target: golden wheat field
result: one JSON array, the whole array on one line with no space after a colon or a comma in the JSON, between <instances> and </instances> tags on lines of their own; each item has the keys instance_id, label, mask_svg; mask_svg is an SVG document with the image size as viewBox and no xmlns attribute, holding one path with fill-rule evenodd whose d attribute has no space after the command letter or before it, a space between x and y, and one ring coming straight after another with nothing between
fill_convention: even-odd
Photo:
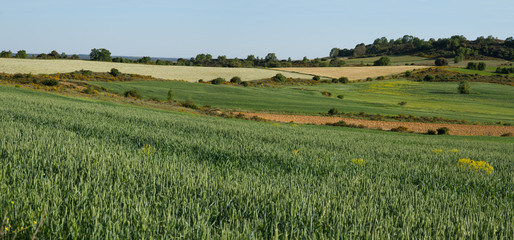
<instances>
[{"instance_id":1,"label":"golden wheat field","mask_svg":"<svg viewBox=\"0 0 514 240\"><path fill-rule=\"evenodd\" d=\"M368 77L374 78L380 76L384 76L401 73L406 71L415 69L426 68L425 66L368 66L364 67L334 67L312 68L274 68L277 70L284 71L292 73L299 73L319 76L333 78L346 77L352 80L364 79Z\"/></svg>"},{"instance_id":2,"label":"golden wheat field","mask_svg":"<svg viewBox=\"0 0 514 240\"><path fill-rule=\"evenodd\" d=\"M300 78L309 79L313 76L292 72L286 73L279 71L267 69L249 68L230 68L208 67L172 66L145 65L141 64L102 62L79 60L47 60L25 59L0 58L0 72L11 73L9 74L20 73L47 74L71 72L82 69L89 70L96 72L108 72L111 68L115 68L119 70L123 73L128 73L145 75L149 75L158 78L174 80L183 80L192 82L196 82L200 79L207 81L219 77L229 80L235 76L239 76L243 81L258 80L272 77L278 73L282 73L289 78Z\"/></svg>"}]
</instances>

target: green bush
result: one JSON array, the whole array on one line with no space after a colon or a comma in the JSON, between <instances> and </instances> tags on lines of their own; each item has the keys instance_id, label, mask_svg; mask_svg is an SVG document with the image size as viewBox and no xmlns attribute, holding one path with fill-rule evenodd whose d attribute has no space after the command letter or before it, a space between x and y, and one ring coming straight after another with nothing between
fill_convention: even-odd
<instances>
[{"instance_id":1,"label":"green bush","mask_svg":"<svg viewBox=\"0 0 514 240\"><path fill-rule=\"evenodd\" d=\"M374 62L374 66L387 66L391 65L391 60L386 56L384 56L379 59L375 61Z\"/></svg>"},{"instance_id":2,"label":"green bush","mask_svg":"<svg viewBox=\"0 0 514 240\"><path fill-rule=\"evenodd\" d=\"M445 58L437 58L435 61L435 65L438 66L444 66L448 65L448 60Z\"/></svg>"},{"instance_id":3,"label":"green bush","mask_svg":"<svg viewBox=\"0 0 514 240\"><path fill-rule=\"evenodd\" d=\"M210 81L212 84L217 84L215 85L221 84L226 82L227 81L223 78L219 77Z\"/></svg>"},{"instance_id":4,"label":"green bush","mask_svg":"<svg viewBox=\"0 0 514 240\"><path fill-rule=\"evenodd\" d=\"M174 98L174 93L172 89L170 89L167 94L167 100L170 104L173 100Z\"/></svg>"},{"instance_id":5,"label":"green bush","mask_svg":"<svg viewBox=\"0 0 514 240\"><path fill-rule=\"evenodd\" d=\"M111 68L110 73L109 71L110 75L113 75L111 76L116 77L121 76L121 72L117 69L115 68Z\"/></svg>"},{"instance_id":6,"label":"green bush","mask_svg":"<svg viewBox=\"0 0 514 240\"><path fill-rule=\"evenodd\" d=\"M198 109L199 107L195 104L191 98L187 98L187 100L183 102L181 102L181 105L184 107L194 109Z\"/></svg>"},{"instance_id":7,"label":"green bush","mask_svg":"<svg viewBox=\"0 0 514 240\"><path fill-rule=\"evenodd\" d=\"M446 127L444 127L437 129L438 136L439 135L445 135L449 134L450 130L450 129Z\"/></svg>"},{"instance_id":8,"label":"green bush","mask_svg":"<svg viewBox=\"0 0 514 240\"><path fill-rule=\"evenodd\" d=\"M346 84L349 83L349 79L346 77L340 77L338 80L339 84L340 83Z\"/></svg>"},{"instance_id":9,"label":"green bush","mask_svg":"<svg viewBox=\"0 0 514 240\"><path fill-rule=\"evenodd\" d=\"M431 81L435 80L435 77L432 75L429 74L427 75L422 79L425 81Z\"/></svg>"},{"instance_id":10,"label":"green bush","mask_svg":"<svg viewBox=\"0 0 514 240\"><path fill-rule=\"evenodd\" d=\"M59 81L54 79L45 79L41 81L41 84L47 86L57 86L59 83Z\"/></svg>"},{"instance_id":11,"label":"green bush","mask_svg":"<svg viewBox=\"0 0 514 240\"><path fill-rule=\"evenodd\" d=\"M390 129L392 130L390 131L397 132L407 132L409 131L408 127L403 126L399 126L395 128Z\"/></svg>"},{"instance_id":12,"label":"green bush","mask_svg":"<svg viewBox=\"0 0 514 240\"><path fill-rule=\"evenodd\" d=\"M232 78L231 78L230 82L233 83L240 84L242 81L240 77L236 76Z\"/></svg>"},{"instance_id":13,"label":"green bush","mask_svg":"<svg viewBox=\"0 0 514 240\"><path fill-rule=\"evenodd\" d=\"M320 76L315 76L311 79L315 81L320 81L321 80Z\"/></svg>"},{"instance_id":14,"label":"green bush","mask_svg":"<svg viewBox=\"0 0 514 240\"><path fill-rule=\"evenodd\" d=\"M399 102L398 105L403 106L407 104L407 102L403 101L401 102Z\"/></svg>"},{"instance_id":15,"label":"green bush","mask_svg":"<svg viewBox=\"0 0 514 240\"><path fill-rule=\"evenodd\" d=\"M429 135L436 135L437 134L435 130L429 129L427 131L428 136Z\"/></svg>"},{"instance_id":16,"label":"green bush","mask_svg":"<svg viewBox=\"0 0 514 240\"><path fill-rule=\"evenodd\" d=\"M408 77L412 76L412 71L406 71L405 74L406 77Z\"/></svg>"},{"instance_id":17,"label":"green bush","mask_svg":"<svg viewBox=\"0 0 514 240\"><path fill-rule=\"evenodd\" d=\"M249 83L247 82L242 82L242 84L244 87L248 87Z\"/></svg>"},{"instance_id":18,"label":"green bush","mask_svg":"<svg viewBox=\"0 0 514 240\"><path fill-rule=\"evenodd\" d=\"M344 99L344 95L338 95L337 98L342 99Z\"/></svg>"},{"instance_id":19,"label":"green bush","mask_svg":"<svg viewBox=\"0 0 514 240\"><path fill-rule=\"evenodd\" d=\"M462 94L470 94L470 91L471 87L469 82L465 81L461 81L458 86L458 92Z\"/></svg>"},{"instance_id":20,"label":"green bush","mask_svg":"<svg viewBox=\"0 0 514 240\"><path fill-rule=\"evenodd\" d=\"M287 78L283 75L279 73L277 74L273 77L272 78L273 81L280 82L284 82L286 79Z\"/></svg>"},{"instance_id":21,"label":"green bush","mask_svg":"<svg viewBox=\"0 0 514 240\"><path fill-rule=\"evenodd\" d=\"M131 97L137 99L141 99L141 97L140 93L136 90L127 90L129 91L125 91L123 95L126 97Z\"/></svg>"},{"instance_id":22,"label":"green bush","mask_svg":"<svg viewBox=\"0 0 514 240\"><path fill-rule=\"evenodd\" d=\"M484 62L479 62L477 66L477 70L484 71L486 68L486 63Z\"/></svg>"},{"instance_id":23,"label":"green bush","mask_svg":"<svg viewBox=\"0 0 514 240\"><path fill-rule=\"evenodd\" d=\"M338 109L334 108L330 108L332 109L329 109L328 114L331 115L335 115L339 113Z\"/></svg>"},{"instance_id":24,"label":"green bush","mask_svg":"<svg viewBox=\"0 0 514 240\"><path fill-rule=\"evenodd\" d=\"M474 62L468 62L467 67L467 69L473 70L477 70L478 68L478 64Z\"/></svg>"}]
</instances>

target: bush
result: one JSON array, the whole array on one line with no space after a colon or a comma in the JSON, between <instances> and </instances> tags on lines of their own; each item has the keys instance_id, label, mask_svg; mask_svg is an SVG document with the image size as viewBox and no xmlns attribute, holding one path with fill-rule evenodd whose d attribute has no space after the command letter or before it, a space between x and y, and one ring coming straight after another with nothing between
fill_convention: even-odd
<instances>
[{"instance_id":1,"label":"bush","mask_svg":"<svg viewBox=\"0 0 514 240\"><path fill-rule=\"evenodd\" d=\"M188 98L186 101L182 102L181 103L182 106L188 108L194 109L198 109L198 106L194 103L192 99Z\"/></svg>"},{"instance_id":2,"label":"bush","mask_svg":"<svg viewBox=\"0 0 514 240\"><path fill-rule=\"evenodd\" d=\"M478 64L474 62L468 62L467 67L467 69L473 70L477 70L478 68Z\"/></svg>"},{"instance_id":3,"label":"bush","mask_svg":"<svg viewBox=\"0 0 514 240\"><path fill-rule=\"evenodd\" d=\"M486 68L486 63L484 62L479 62L477 66L477 70L484 71Z\"/></svg>"},{"instance_id":4,"label":"bush","mask_svg":"<svg viewBox=\"0 0 514 240\"><path fill-rule=\"evenodd\" d=\"M456 57L455 55L454 62L454 63L458 63L464 60L464 56L462 55L457 55Z\"/></svg>"},{"instance_id":5,"label":"bush","mask_svg":"<svg viewBox=\"0 0 514 240\"><path fill-rule=\"evenodd\" d=\"M340 83L346 84L349 83L349 79L346 77L340 77L338 80L339 84Z\"/></svg>"},{"instance_id":6,"label":"bush","mask_svg":"<svg viewBox=\"0 0 514 240\"><path fill-rule=\"evenodd\" d=\"M399 126L395 128L390 129L392 130L390 131L397 132L407 132L409 131L408 127L403 126Z\"/></svg>"},{"instance_id":7,"label":"bush","mask_svg":"<svg viewBox=\"0 0 514 240\"><path fill-rule=\"evenodd\" d=\"M109 73L114 77L116 77L121 76L121 72L117 69L116 68L112 68Z\"/></svg>"},{"instance_id":8,"label":"bush","mask_svg":"<svg viewBox=\"0 0 514 240\"><path fill-rule=\"evenodd\" d=\"M366 81L372 81L374 80L370 77L368 77L367 76Z\"/></svg>"},{"instance_id":9,"label":"bush","mask_svg":"<svg viewBox=\"0 0 514 240\"><path fill-rule=\"evenodd\" d=\"M429 135L436 135L437 134L435 130L429 129L427 131L428 136Z\"/></svg>"},{"instance_id":10,"label":"bush","mask_svg":"<svg viewBox=\"0 0 514 240\"><path fill-rule=\"evenodd\" d=\"M403 101L401 102L399 102L398 105L403 106L407 104L407 102Z\"/></svg>"},{"instance_id":11,"label":"bush","mask_svg":"<svg viewBox=\"0 0 514 240\"><path fill-rule=\"evenodd\" d=\"M46 79L42 81L41 80L41 84L47 86L57 86L59 83L59 81L54 79Z\"/></svg>"},{"instance_id":12,"label":"bush","mask_svg":"<svg viewBox=\"0 0 514 240\"><path fill-rule=\"evenodd\" d=\"M226 82L227 81L223 78L219 77L219 78L214 79L210 81L212 84L217 84L215 85L221 84Z\"/></svg>"},{"instance_id":13,"label":"bush","mask_svg":"<svg viewBox=\"0 0 514 240\"><path fill-rule=\"evenodd\" d=\"M248 82L242 82L242 84L244 87L248 87L249 83L248 85Z\"/></svg>"},{"instance_id":14,"label":"bush","mask_svg":"<svg viewBox=\"0 0 514 240\"><path fill-rule=\"evenodd\" d=\"M448 65L448 60L444 58L437 58L435 61L435 65L438 66L444 66Z\"/></svg>"},{"instance_id":15,"label":"bush","mask_svg":"<svg viewBox=\"0 0 514 240\"><path fill-rule=\"evenodd\" d=\"M405 74L406 77L408 77L412 76L412 71L406 71Z\"/></svg>"},{"instance_id":16,"label":"bush","mask_svg":"<svg viewBox=\"0 0 514 240\"><path fill-rule=\"evenodd\" d=\"M315 81L320 81L321 80L320 76L315 76L311 79Z\"/></svg>"},{"instance_id":17,"label":"bush","mask_svg":"<svg viewBox=\"0 0 514 240\"><path fill-rule=\"evenodd\" d=\"M374 62L374 66L387 66L391 65L391 60L386 56L384 56L379 59L375 61Z\"/></svg>"},{"instance_id":18,"label":"bush","mask_svg":"<svg viewBox=\"0 0 514 240\"><path fill-rule=\"evenodd\" d=\"M322 95L329 97L333 96L332 95L332 93L324 91L323 90Z\"/></svg>"},{"instance_id":19,"label":"bush","mask_svg":"<svg viewBox=\"0 0 514 240\"><path fill-rule=\"evenodd\" d=\"M344 99L344 95L338 95L337 98L342 99Z\"/></svg>"},{"instance_id":20,"label":"bush","mask_svg":"<svg viewBox=\"0 0 514 240\"><path fill-rule=\"evenodd\" d=\"M236 76L232 78L231 78L230 82L233 83L240 84L242 81L240 77Z\"/></svg>"},{"instance_id":21,"label":"bush","mask_svg":"<svg viewBox=\"0 0 514 240\"><path fill-rule=\"evenodd\" d=\"M465 81L461 81L458 86L458 92L462 94L470 94L470 87L471 89L469 82Z\"/></svg>"},{"instance_id":22,"label":"bush","mask_svg":"<svg viewBox=\"0 0 514 240\"><path fill-rule=\"evenodd\" d=\"M168 91L167 98L168 103L171 103L173 101L174 97L174 93L172 89L171 89Z\"/></svg>"},{"instance_id":23,"label":"bush","mask_svg":"<svg viewBox=\"0 0 514 240\"><path fill-rule=\"evenodd\" d=\"M137 90L129 90L123 93L125 94L122 94L126 97L131 97L137 99L141 99L141 96Z\"/></svg>"},{"instance_id":24,"label":"bush","mask_svg":"<svg viewBox=\"0 0 514 240\"><path fill-rule=\"evenodd\" d=\"M377 80L385 80L385 77L384 76L380 76L375 79Z\"/></svg>"},{"instance_id":25,"label":"bush","mask_svg":"<svg viewBox=\"0 0 514 240\"><path fill-rule=\"evenodd\" d=\"M431 81L435 80L435 77L432 75L429 74L427 75L422 79L425 81Z\"/></svg>"},{"instance_id":26,"label":"bush","mask_svg":"<svg viewBox=\"0 0 514 240\"><path fill-rule=\"evenodd\" d=\"M446 127L442 127L442 128L437 129L437 134L440 135L445 135L449 134L450 130L450 129Z\"/></svg>"},{"instance_id":27,"label":"bush","mask_svg":"<svg viewBox=\"0 0 514 240\"><path fill-rule=\"evenodd\" d=\"M331 108L328 112L329 115L335 115L339 113L338 109L335 108Z\"/></svg>"},{"instance_id":28,"label":"bush","mask_svg":"<svg viewBox=\"0 0 514 240\"><path fill-rule=\"evenodd\" d=\"M286 79L287 78L283 75L279 73L277 74L273 77L272 78L273 81L280 82L284 82Z\"/></svg>"},{"instance_id":29,"label":"bush","mask_svg":"<svg viewBox=\"0 0 514 240\"><path fill-rule=\"evenodd\" d=\"M510 132L506 133L505 133L500 136L502 137L511 137L514 135Z\"/></svg>"}]
</instances>

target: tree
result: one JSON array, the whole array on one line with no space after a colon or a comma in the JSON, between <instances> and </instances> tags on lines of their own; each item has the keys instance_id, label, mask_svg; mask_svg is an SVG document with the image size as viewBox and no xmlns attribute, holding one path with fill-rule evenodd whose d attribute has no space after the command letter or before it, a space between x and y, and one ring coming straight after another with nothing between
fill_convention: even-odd
<instances>
[{"instance_id":1,"label":"tree","mask_svg":"<svg viewBox=\"0 0 514 240\"><path fill-rule=\"evenodd\" d=\"M467 69L473 70L477 70L478 68L478 64L475 62L468 62L467 67Z\"/></svg>"},{"instance_id":2,"label":"tree","mask_svg":"<svg viewBox=\"0 0 514 240\"><path fill-rule=\"evenodd\" d=\"M148 64L151 63L151 58L149 56L145 56L137 60L138 63Z\"/></svg>"},{"instance_id":3,"label":"tree","mask_svg":"<svg viewBox=\"0 0 514 240\"><path fill-rule=\"evenodd\" d=\"M332 58L335 58L339 56L340 49L338 48L332 48L332 50L331 50L329 55L331 59Z\"/></svg>"},{"instance_id":4,"label":"tree","mask_svg":"<svg viewBox=\"0 0 514 240\"><path fill-rule=\"evenodd\" d=\"M486 63L484 62L479 62L477 66L477 70L484 71L486 68Z\"/></svg>"},{"instance_id":5,"label":"tree","mask_svg":"<svg viewBox=\"0 0 514 240\"><path fill-rule=\"evenodd\" d=\"M391 65L391 60L386 56L384 56L374 62L374 66L387 66Z\"/></svg>"},{"instance_id":6,"label":"tree","mask_svg":"<svg viewBox=\"0 0 514 240\"><path fill-rule=\"evenodd\" d=\"M48 54L49 57L54 59L58 59L62 57L61 56L57 51L53 50L52 52Z\"/></svg>"},{"instance_id":7,"label":"tree","mask_svg":"<svg viewBox=\"0 0 514 240\"><path fill-rule=\"evenodd\" d=\"M91 60L94 61L106 61L110 62L111 60L111 54L108 50L103 48L99 49L94 48L93 50L92 48L90 55L89 55Z\"/></svg>"},{"instance_id":8,"label":"tree","mask_svg":"<svg viewBox=\"0 0 514 240\"><path fill-rule=\"evenodd\" d=\"M231 78L230 82L233 83L240 84L242 81L240 77L236 76L232 77L234 78Z\"/></svg>"},{"instance_id":9,"label":"tree","mask_svg":"<svg viewBox=\"0 0 514 240\"><path fill-rule=\"evenodd\" d=\"M81 58L76 54L73 54L71 57L71 59L78 60Z\"/></svg>"},{"instance_id":10,"label":"tree","mask_svg":"<svg viewBox=\"0 0 514 240\"><path fill-rule=\"evenodd\" d=\"M448 60L445 58L437 58L435 61L435 65L438 66L444 66L448 65Z\"/></svg>"},{"instance_id":11,"label":"tree","mask_svg":"<svg viewBox=\"0 0 514 240\"><path fill-rule=\"evenodd\" d=\"M114 68L111 68L110 73L109 71L110 75L112 75L113 77L117 77L121 75L121 73L118 69Z\"/></svg>"},{"instance_id":12,"label":"tree","mask_svg":"<svg viewBox=\"0 0 514 240\"><path fill-rule=\"evenodd\" d=\"M361 56L365 55L366 51L366 47L364 43L360 43L362 44L358 44L355 48L353 52L354 56L357 57L363 57Z\"/></svg>"},{"instance_id":13,"label":"tree","mask_svg":"<svg viewBox=\"0 0 514 240\"><path fill-rule=\"evenodd\" d=\"M278 60L278 59L275 54L276 53L268 53L265 58L265 61L268 62L277 62Z\"/></svg>"},{"instance_id":14,"label":"tree","mask_svg":"<svg viewBox=\"0 0 514 240\"><path fill-rule=\"evenodd\" d=\"M470 86L469 82L465 81L461 81L458 86L458 89L459 93L464 94L470 94L470 90L471 86Z\"/></svg>"},{"instance_id":15,"label":"tree","mask_svg":"<svg viewBox=\"0 0 514 240\"><path fill-rule=\"evenodd\" d=\"M25 50L19 50L15 56L17 58L21 58L26 59L28 56Z\"/></svg>"},{"instance_id":16,"label":"tree","mask_svg":"<svg viewBox=\"0 0 514 240\"><path fill-rule=\"evenodd\" d=\"M330 66L333 67L341 67L346 64L346 62L340 59L335 58L335 59L330 60Z\"/></svg>"},{"instance_id":17,"label":"tree","mask_svg":"<svg viewBox=\"0 0 514 240\"><path fill-rule=\"evenodd\" d=\"M10 51L2 51L0 54L0 58L8 58L12 57L12 52Z\"/></svg>"},{"instance_id":18,"label":"tree","mask_svg":"<svg viewBox=\"0 0 514 240\"><path fill-rule=\"evenodd\" d=\"M171 103L173 101L174 97L174 93L172 89L171 89L168 91L167 98L168 103Z\"/></svg>"}]
</instances>

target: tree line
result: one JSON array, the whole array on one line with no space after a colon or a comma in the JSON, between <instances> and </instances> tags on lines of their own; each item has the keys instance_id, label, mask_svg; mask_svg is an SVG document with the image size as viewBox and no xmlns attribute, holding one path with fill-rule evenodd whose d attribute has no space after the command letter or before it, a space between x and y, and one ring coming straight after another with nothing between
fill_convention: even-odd
<instances>
[{"instance_id":1,"label":"tree line","mask_svg":"<svg viewBox=\"0 0 514 240\"><path fill-rule=\"evenodd\" d=\"M410 35L406 35L401 38L396 39L387 39L386 37L378 38L371 44L367 45L363 43L357 45L352 49L348 49L332 48L329 54L330 58L345 57L369 57L387 55L414 55L432 58L439 57L456 58L456 62L466 59L481 59L485 57L491 57L512 60L514 59L514 38L510 37L504 40L498 39L492 36L484 37L479 37L475 40L469 40L462 36L456 35L449 38L441 38L436 40L432 38L428 40L421 39Z\"/></svg>"}]
</instances>

